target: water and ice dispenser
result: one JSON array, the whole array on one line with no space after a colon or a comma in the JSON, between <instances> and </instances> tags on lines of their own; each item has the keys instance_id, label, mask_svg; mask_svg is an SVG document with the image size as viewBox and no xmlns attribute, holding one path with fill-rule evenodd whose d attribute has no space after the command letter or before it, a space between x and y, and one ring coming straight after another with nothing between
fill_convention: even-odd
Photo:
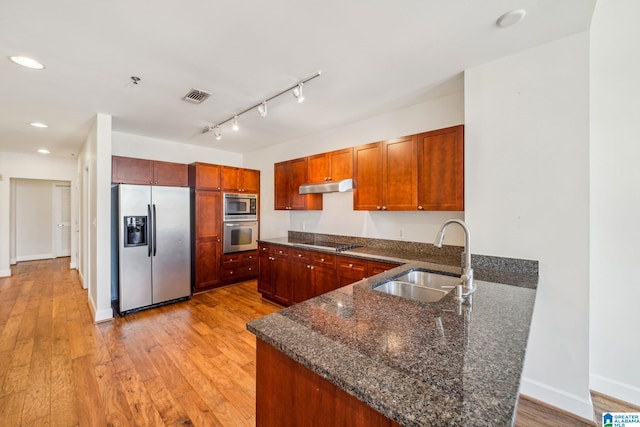
<instances>
[{"instance_id":1,"label":"water and ice dispenser","mask_svg":"<svg viewBox=\"0 0 640 427\"><path fill-rule=\"evenodd\" d=\"M148 234L147 229L148 220L147 216L124 216L124 247L139 246L145 246L148 244L147 239Z\"/></svg>"}]
</instances>

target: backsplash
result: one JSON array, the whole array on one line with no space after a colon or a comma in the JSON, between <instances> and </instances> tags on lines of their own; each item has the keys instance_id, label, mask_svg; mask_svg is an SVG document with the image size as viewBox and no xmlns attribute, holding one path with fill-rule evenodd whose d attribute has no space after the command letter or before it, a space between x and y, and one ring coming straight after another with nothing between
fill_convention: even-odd
<instances>
[{"instance_id":1,"label":"backsplash","mask_svg":"<svg viewBox=\"0 0 640 427\"><path fill-rule=\"evenodd\" d=\"M319 242L317 241L335 242L365 246L371 248L377 248L387 250L395 250L435 256L460 257L462 267L464 263L464 248L460 246L445 245L440 249L431 244L425 243L349 236L293 231L289 230L287 238L302 241ZM529 275L538 276L539 261L472 254L472 264L474 269L490 270Z\"/></svg>"}]
</instances>

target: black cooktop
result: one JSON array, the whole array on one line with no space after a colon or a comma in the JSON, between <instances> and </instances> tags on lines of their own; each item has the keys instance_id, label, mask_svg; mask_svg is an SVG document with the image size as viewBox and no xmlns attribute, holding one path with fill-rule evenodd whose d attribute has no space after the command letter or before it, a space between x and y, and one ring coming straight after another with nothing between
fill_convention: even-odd
<instances>
[{"instance_id":1,"label":"black cooktop","mask_svg":"<svg viewBox=\"0 0 640 427\"><path fill-rule=\"evenodd\" d=\"M338 252L340 252L359 247L362 245L343 243L339 242L317 241L310 241L308 242L302 242L297 244L304 245L313 246L326 248L330 248L334 249Z\"/></svg>"}]
</instances>

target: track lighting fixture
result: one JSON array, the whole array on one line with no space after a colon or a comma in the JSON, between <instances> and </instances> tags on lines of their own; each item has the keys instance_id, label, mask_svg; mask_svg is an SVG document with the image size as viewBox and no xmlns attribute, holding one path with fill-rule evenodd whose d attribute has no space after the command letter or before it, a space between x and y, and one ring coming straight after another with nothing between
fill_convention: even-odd
<instances>
[{"instance_id":1,"label":"track lighting fixture","mask_svg":"<svg viewBox=\"0 0 640 427\"><path fill-rule=\"evenodd\" d=\"M293 89L293 94L296 99L297 99L298 103L300 103L304 101L304 98L302 90L303 86L303 83L301 82L294 88Z\"/></svg>"},{"instance_id":2,"label":"track lighting fixture","mask_svg":"<svg viewBox=\"0 0 640 427\"><path fill-rule=\"evenodd\" d=\"M219 141L222 137L221 129L219 125L215 125L212 130L213 130L215 139Z\"/></svg>"},{"instance_id":3,"label":"track lighting fixture","mask_svg":"<svg viewBox=\"0 0 640 427\"><path fill-rule=\"evenodd\" d=\"M265 101L263 101L257 108L259 115L262 118L266 117L268 113L267 106L267 102Z\"/></svg>"},{"instance_id":4,"label":"track lighting fixture","mask_svg":"<svg viewBox=\"0 0 640 427\"><path fill-rule=\"evenodd\" d=\"M266 99L260 103L254 105L222 121L218 122L213 126L209 125L202 130L202 133L213 131L216 140L220 140L222 137L221 127L220 126L228 122L231 122L233 131L239 130L238 117L254 109L258 111L259 116L263 118L267 116L268 112L267 107L267 103L272 100L290 91L291 91L300 104L304 99L302 89L303 85L313 79L321 75L321 71L318 71L317 73L307 78L300 81L294 85L289 87Z\"/></svg>"}]
</instances>

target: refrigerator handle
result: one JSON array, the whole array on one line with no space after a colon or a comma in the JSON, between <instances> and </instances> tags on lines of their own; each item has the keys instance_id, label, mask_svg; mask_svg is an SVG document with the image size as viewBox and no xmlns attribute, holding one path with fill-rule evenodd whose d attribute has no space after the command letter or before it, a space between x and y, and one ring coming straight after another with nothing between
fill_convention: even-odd
<instances>
[{"instance_id":1,"label":"refrigerator handle","mask_svg":"<svg viewBox=\"0 0 640 427\"><path fill-rule=\"evenodd\" d=\"M151 217L151 206L152 205L148 204L148 214L147 219L148 217L147 232L147 239L148 253L148 257L151 257L152 243L150 238L151 236L151 232L150 228L152 224L151 223L152 218Z\"/></svg>"},{"instance_id":2,"label":"refrigerator handle","mask_svg":"<svg viewBox=\"0 0 640 427\"><path fill-rule=\"evenodd\" d=\"M156 206L157 205L153 204L153 256L156 256L157 248L157 242L156 238L157 234L156 235L157 229L156 222Z\"/></svg>"}]
</instances>

